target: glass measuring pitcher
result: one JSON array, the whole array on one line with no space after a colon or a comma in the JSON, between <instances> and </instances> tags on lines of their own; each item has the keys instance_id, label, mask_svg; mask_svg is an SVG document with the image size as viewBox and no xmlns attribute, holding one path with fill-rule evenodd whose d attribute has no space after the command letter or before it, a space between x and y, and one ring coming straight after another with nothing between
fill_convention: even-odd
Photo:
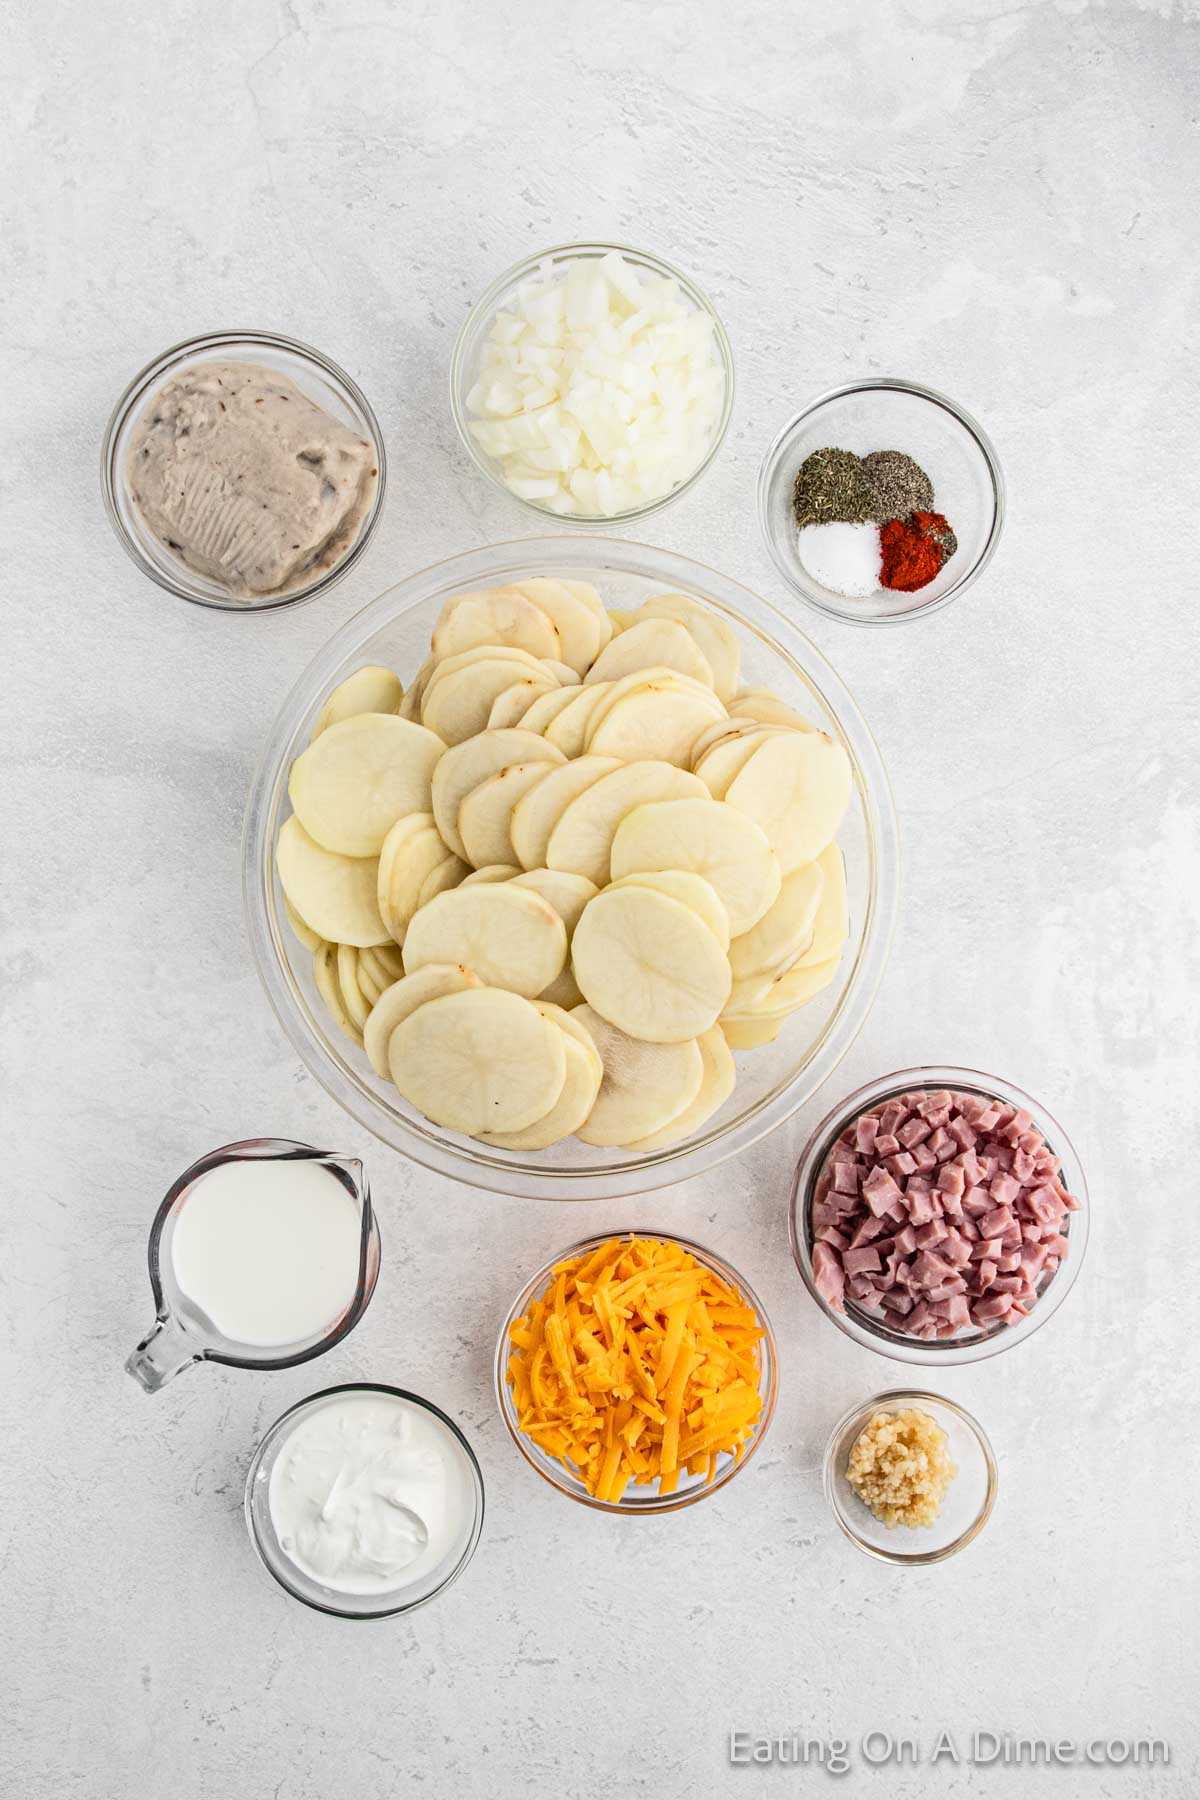
<instances>
[{"instance_id":1,"label":"glass measuring pitcher","mask_svg":"<svg viewBox=\"0 0 1200 1800\"><path fill-rule=\"evenodd\" d=\"M125 1369L149 1392L156 1391L191 1363L208 1360L240 1368L279 1369L295 1366L331 1349L355 1327L370 1302L378 1277L381 1253L380 1235L363 1166L358 1159L332 1154L288 1139L258 1138L222 1146L192 1164L171 1186L156 1213L148 1243L149 1274L158 1318L127 1360ZM226 1335L180 1287L173 1259L173 1239L184 1207L198 1182L212 1171L229 1164L263 1162L314 1165L327 1169L356 1203L360 1225L358 1273L353 1295L343 1310L314 1334L286 1344L241 1342Z\"/></svg>"}]
</instances>

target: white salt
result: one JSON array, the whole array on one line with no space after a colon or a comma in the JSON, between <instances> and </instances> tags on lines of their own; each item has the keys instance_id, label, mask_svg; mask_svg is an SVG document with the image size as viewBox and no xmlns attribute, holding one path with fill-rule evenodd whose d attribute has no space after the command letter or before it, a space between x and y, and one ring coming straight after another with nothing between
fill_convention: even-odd
<instances>
[{"instance_id":1,"label":"white salt","mask_svg":"<svg viewBox=\"0 0 1200 1800\"><path fill-rule=\"evenodd\" d=\"M806 526L799 531L797 545L800 563L811 579L834 592L847 597L867 597L880 589L881 549L879 528L874 524L833 522Z\"/></svg>"}]
</instances>

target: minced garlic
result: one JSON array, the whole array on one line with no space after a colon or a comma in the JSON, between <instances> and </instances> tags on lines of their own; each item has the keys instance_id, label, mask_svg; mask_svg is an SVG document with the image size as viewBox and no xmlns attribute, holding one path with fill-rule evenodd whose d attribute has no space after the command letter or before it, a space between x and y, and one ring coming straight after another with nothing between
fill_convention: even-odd
<instances>
[{"instance_id":1,"label":"minced garlic","mask_svg":"<svg viewBox=\"0 0 1200 1800\"><path fill-rule=\"evenodd\" d=\"M928 1527L936 1523L947 1488L958 1472L950 1460L946 1434L929 1415L912 1408L896 1413L882 1411L875 1413L851 1449L846 1472L849 1485L880 1521L888 1526Z\"/></svg>"}]
</instances>

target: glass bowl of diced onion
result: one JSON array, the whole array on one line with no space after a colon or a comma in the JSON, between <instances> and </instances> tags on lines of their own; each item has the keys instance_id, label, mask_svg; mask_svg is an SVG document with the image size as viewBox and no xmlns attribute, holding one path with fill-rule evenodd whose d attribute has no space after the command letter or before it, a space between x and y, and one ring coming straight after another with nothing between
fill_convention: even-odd
<instances>
[{"instance_id":1,"label":"glass bowl of diced onion","mask_svg":"<svg viewBox=\"0 0 1200 1800\"><path fill-rule=\"evenodd\" d=\"M494 1367L495 1392L501 1416L512 1440L531 1467L557 1491L593 1509L617 1514L657 1514L683 1509L722 1489L750 1462L771 1424L778 1391L778 1353L773 1330L760 1300L742 1275L714 1252L671 1231L640 1227L603 1232L566 1247L534 1273L518 1293L502 1324L497 1343ZM509 1372L509 1361L514 1349L512 1333L553 1282L560 1265L620 1240L658 1240L683 1250L733 1292L754 1315L761 1333L755 1348L761 1409L746 1441L736 1455L722 1451L709 1464L703 1457L680 1469L673 1491L661 1492L658 1481L628 1484L616 1500L596 1498L565 1464L522 1429Z\"/></svg>"},{"instance_id":2,"label":"glass bowl of diced onion","mask_svg":"<svg viewBox=\"0 0 1200 1800\"><path fill-rule=\"evenodd\" d=\"M571 243L532 254L499 277L476 303L459 332L450 371L451 408L463 444L479 470L525 507L568 524L626 523L654 512L688 491L711 464L723 440L732 410L734 387L732 351L724 327L707 297L686 275L653 255L616 243ZM661 429L661 385L672 382L675 408L683 404L694 428L687 432ZM564 354L570 355L574 328L591 335L586 368L576 367L568 391L559 372ZM652 362L655 355L672 357L670 364Z\"/></svg>"}]
</instances>

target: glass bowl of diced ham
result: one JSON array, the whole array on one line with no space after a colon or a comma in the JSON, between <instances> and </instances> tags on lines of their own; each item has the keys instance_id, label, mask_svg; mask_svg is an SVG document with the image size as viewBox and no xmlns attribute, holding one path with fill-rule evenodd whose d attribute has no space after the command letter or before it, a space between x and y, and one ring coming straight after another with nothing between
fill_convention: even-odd
<instances>
[{"instance_id":1,"label":"glass bowl of diced ham","mask_svg":"<svg viewBox=\"0 0 1200 1800\"><path fill-rule=\"evenodd\" d=\"M1078 1276L1087 1243L1089 1212L1084 1172L1067 1134L1045 1107L1007 1080L966 1069L919 1066L883 1076L840 1102L813 1132L798 1167L790 1203L793 1258L809 1291L832 1322L862 1345L901 1362L945 1365L983 1360L1025 1339L1060 1307Z\"/></svg>"}]
</instances>

